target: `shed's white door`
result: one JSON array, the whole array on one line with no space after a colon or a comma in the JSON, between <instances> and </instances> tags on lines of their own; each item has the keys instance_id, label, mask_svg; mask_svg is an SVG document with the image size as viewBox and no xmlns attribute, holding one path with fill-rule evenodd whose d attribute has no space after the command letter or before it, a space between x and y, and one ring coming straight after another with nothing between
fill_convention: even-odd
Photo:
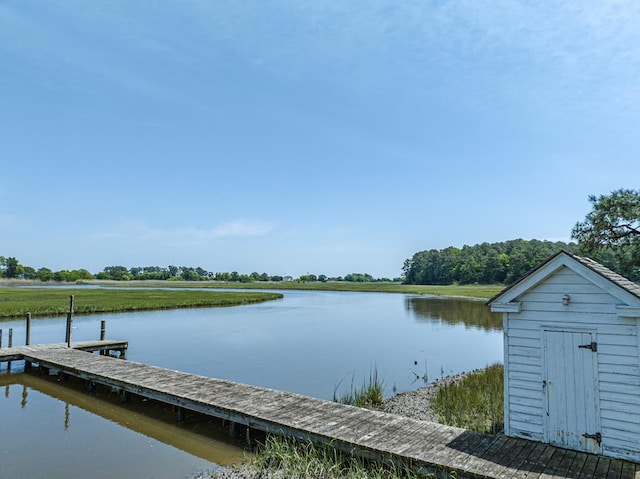
<instances>
[{"instance_id":1,"label":"shed's white door","mask_svg":"<svg viewBox=\"0 0 640 479\"><path fill-rule=\"evenodd\" d=\"M545 428L546 439L551 444L587 452L599 453L601 440L599 418L597 407L597 346L590 332L560 331L544 330L545 362L544 367L545 377L543 382L546 397L547 417Z\"/></svg>"}]
</instances>

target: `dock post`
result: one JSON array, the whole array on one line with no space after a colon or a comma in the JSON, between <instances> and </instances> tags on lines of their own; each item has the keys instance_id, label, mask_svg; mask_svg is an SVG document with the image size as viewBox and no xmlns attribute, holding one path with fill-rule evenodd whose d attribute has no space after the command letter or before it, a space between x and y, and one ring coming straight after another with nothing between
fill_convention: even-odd
<instances>
[{"instance_id":1,"label":"dock post","mask_svg":"<svg viewBox=\"0 0 640 479\"><path fill-rule=\"evenodd\" d=\"M236 423L232 421L229 421L229 437L231 438L235 438L236 436Z\"/></svg>"},{"instance_id":2,"label":"dock post","mask_svg":"<svg viewBox=\"0 0 640 479\"><path fill-rule=\"evenodd\" d=\"M2 347L2 335L3 331L4 330L0 329L0 350Z\"/></svg>"},{"instance_id":3,"label":"dock post","mask_svg":"<svg viewBox=\"0 0 640 479\"><path fill-rule=\"evenodd\" d=\"M31 312L27 312L26 315L26 332L25 345L30 345L31 322Z\"/></svg>"},{"instance_id":4,"label":"dock post","mask_svg":"<svg viewBox=\"0 0 640 479\"><path fill-rule=\"evenodd\" d=\"M9 328L8 337L8 348L11 348L12 346L13 328ZM10 371L12 362L11 361L7 361L7 371Z\"/></svg>"},{"instance_id":5,"label":"dock post","mask_svg":"<svg viewBox=\"0 0 640 479\"><path fill-rule=\"evenodd\" d=\"M25 345L30 345L31 325L31 312L27 312L26 315L26 330ZM30 371L32 365L30 361L26 360L25 363L25 371Z\"/></svg>"},{"instance_id":6,"label":"dock post","mask_svg":"<svg viewBox=\"0 0 640 479\"><path fill-rule=\"evenodd\" d=\"M178 406L177 409L177 421L180 423L184 423L186 418L186 411L184 407Z\"/></svg>"},{"instance_id":7,"label":"dock post","mask_svg":"<svg viewBox=\"0 0 640 479\"><path fill-rule=\"evenodd\" d=\"M105 340L106 332L106 322L105 320L101 320L100 335L100 341L104 341ZM101 349L99 353L99 355L108 355L110 354L108 350Z\"/></svg>"},{"instance_id":8,"label":"dock post","mask_svg":"<svg viewBox=\"0 0 640 479\"><path fill-rule=\"evenodd\" d=\"M67 312L66 333L65 342L67 343L67 347L71 347L72 325L72 319L74 303L74 295L70 295L70 306L68 314Z\"/></svg>"}]
</instances>

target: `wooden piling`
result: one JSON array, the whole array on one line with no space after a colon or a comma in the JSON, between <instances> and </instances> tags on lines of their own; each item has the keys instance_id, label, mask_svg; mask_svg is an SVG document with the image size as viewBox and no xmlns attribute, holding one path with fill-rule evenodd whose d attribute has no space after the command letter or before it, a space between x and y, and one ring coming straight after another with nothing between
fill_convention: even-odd
<instances>
[{"instance_id":1,"label":"wooden piling","mask_svg":"<svg viewBox=\"0 0 640 479\"><path fill-rule=\"evenodd\" d=\"M31 312L27 312L26 315L26 332L25 345L30 345L31 324Z\"/></svg>"},{"instance_id":2,"label":"wooden piling","mask_svg":"<svg viewBox=\"0 0 640 479\"><path fill-rule=\"evenodd\" d=\"M8 348L12 348L13 330L13 328L9 328L8 339ZM7 370L10 371L11 369L12 362L8 360L7 365Z\"/></svg>"},{"instance_id":3,"label":"wooden piling","mask_svg":"<svg viewBox=\"0 0 640 479\"><path fill-rule=\"evenodd\" d=\"M4 330L0 329L0 350L2 347L2 337L3 331Z\"/></svg>"},{"instance_id":4,"label":"wooden piling","mask_svg":"<svg viewBox=\"0 0 640 479\"><path fill-rule=\"evenodd\" d=\"M106 332L106 322L105 320L101 320L100 337L100 341L104 341L105 340ZM110 355L110 351L106 350L102 350L98 353L101 355Z\"/></svg>"},{"instance_id":5,"label":"wooden piling","mask_svg":"<svg viewBox=\"0 0 640 479\"><path fill-rule=\"evenodd\" d=\"M66 333L65 342L67 343L67 347L71 348L72 326L72 319L74 304L74 295L70 295L70 307L68 313L67 312Z\"/></svg>"},{"instance_id":6,"label":"wooden piling","mask_svg":"<svg viewBox=\"0 0 640 479\"><path fill-rule=\"evenodd\" d=\"M186 412L185 408L178 406L177 409L177 420L180 424L181 423L185 422L186 416Z\"/></svg>"}]
</instances>

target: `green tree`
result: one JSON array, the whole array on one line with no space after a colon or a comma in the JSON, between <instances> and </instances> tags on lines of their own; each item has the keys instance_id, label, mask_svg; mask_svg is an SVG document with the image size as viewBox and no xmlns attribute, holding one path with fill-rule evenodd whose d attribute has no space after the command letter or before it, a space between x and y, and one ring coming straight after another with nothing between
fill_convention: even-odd
<instances>
[{"instance_id":1,"label":"green tree","mask_svg":"<svg viewBox=\"0 0 640 479\"><path fill-rule=\"evenodd\" d=\"M15 257L8 257L5 261L5 276L8 278L16 278L21 276L23 272L23 268Z\"/></svg>"},{"instance_id":2,"label":"green tree","mask_svg":"<svg viewBox=\"0 0 640 479\"><path fill-rule=\"evenodd\" d=\"M122 266L109 266L104 268L103 272L97 275L98 279L124 280L130 280L133 278L129 271L126 267Z\"/></svg>"},{"instance_id":3,"label":"green tree","mask_svg":"<svg viewBox=\"0 0 640 479\"><path fill-rule=\"evenodd\" d=\"M305 283L308 282L314 282L318 280L317 276L314 274L308 274L304 275L301 275L298 279L298 281Z\"/></svg>"},{"instance_id":4,"label":"green tree","mask_svg":"<svg viewBox=\"0 0 640 479\"><path fill-rule=\"evenodd\" d=\"M75 280L84 280L95 279L93 275L87 270L83 268L75 270L71 272L74 279Z\"/></svg>"},{"instance_id":5,"label":"green tree","mask_svg":"<svg viewBox=\"0 0 640 479\"><path fill-rule=\"evenodd\" d=\"M32 267L28 266L24 266L23 269L22 277L25 279L30 280L38 279L37 273L35 269Z\"/></svg>"},{"instance_id":6,"label":"green tree","mask_svg":"<svg viewBox=\"0 0 640 479\"><path fill-rule=\"evenodd\" d=\"M211 275L209 272L201 267L196 267L195 271L203 280L205 279L209 279Z\"/></svg>"},{"instance_id":7,"label":"green tree","mask_svg":"<svg viewBox=\"0 0 640 479\"><path fill-rule=\"evenodd\" d=\"M591 194L588 198L592 205L592 209L586 216L584 221L576 223L572 231L572 238L577 239L580 250L600 261L612 253L616 263L606 265L632 279L640 278L640 190L618 189L607 195L596 196Z\"/></svg>"},{"instance_id":8,"label":"green tree","mask_svg":"<svg viewBox=\"0 0 640 479\"><path fill-rule=\"evenodd\" d=\"M371 282L375 281L373 277L370 275L366 273L352 273L344 276L344 281L349 282Z\"/></svg>"},{"instance_id":9,"label":"green tree","mask_svg":"<svg viewBox=\"0 0 640 479\"><path fill-rule=\"evenodd\" d=\"M217 281L223 281L228 282L226 281L231 281L231 274L227 272L216 272L214 276L214 280Z\"/></svg>"},{"instance_id":10,"label":"green tree","mask_svg":"<svg viewBox=\"0 0 640 479\"><path fill-rule=\"evenodd\" d=\"M175 277L179 275L179 271L180 272L178 267L173 265L169 265L168 268L170 278L171 277Z\"/></svg>"},{"instance_id":11,"label":"green tree","mask_svg":"<svg viewBox=\"0 0 640 479\"><path fill-rule=\"evenodd\" d=\"M143 274L143 268L141 267L133 267L129 269L129 271L130 275L134 278L132 279L140 279L140 278Z\"/></svg>"},{"instance_id":12,"label":"green tree","mask_svg":"<svg viewBox=\"0 0 640 479\"><path fill-rule=\"evenodd\" d=\"M50 268L42 267L37 270L37 276L39 280L44 282L53 280L53 272Z\"/></svg>"},{"instance_id":13,"label":"green tree","mask_svg":"<svg viewBox=\"0 0 640 479\"><path fill-rule=\"evenodd\" d=\"M194 268L188 267L182 267L181 270L181 277L186 281L199 281L203 279L196 271Z\"/></svg>"}]
</instances>

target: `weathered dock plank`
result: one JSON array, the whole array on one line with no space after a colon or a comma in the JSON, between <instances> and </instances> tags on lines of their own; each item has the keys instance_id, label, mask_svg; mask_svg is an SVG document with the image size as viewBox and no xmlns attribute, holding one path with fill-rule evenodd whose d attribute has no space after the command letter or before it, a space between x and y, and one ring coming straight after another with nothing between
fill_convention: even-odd
<instances>
[{"instance_id":1,"label":"weathered dock plank","mask_svg":"<svg viewBox=\"0 0 640 479\"><path fill-rule=\"evenodd\" d=\"M567 477L577 479L584 477L605 478L610 473L626 477L637 476L637 466L633 464L561 449L547 445L519 439L475 433L462 429L312 398L296 394L206 377L83 352L72 348L27 346L19 351L26 360L78 377L132 393L264 431L331 444L346 451L372 458L402 460L424 467L451 469L460 477L465 476L498 479L518 479ZM105 342L92 342L101 344L86 345L88 351L107 349Z\"/></svg>"},{"instance_id":2,"label":"weathered dock plank","mask_svg":"<svg viewBox=\"0 0 640 479\"><path fill-rule=\"evenodd\" d=\"M498 475L497 479L510 479L512 478L526 467L525 462L532 453L535 448L529 441L521 440L518 445L514 448L509 456L507 456L505 462L506 468L502 473Z\"/></svg>"},{"instance_id":3,"label":"weathered dock plank","mask_svg":"<svg viewBox=\"0 0 640 479\"><path fill-rule=\"evenodd\" d=\"M530 453L516 472L510 477L513 479L517 477L521 474L525 474L529 478L533 479L537 478L554 452L554 448L544 443L538 443L532 448Z\"/></svg>"},{"instance_id":4,"label":"weathered dock plank","mask_svg":"<svg viewBox=\"0 0 640 479\"><path fill-rule=\"evenodd\" d=\"M597 465L599 457L595 455L588 455L588 456L581 472L577 477L577 479L592 479L594 475Z\"/></svg>"}]
</instances>

